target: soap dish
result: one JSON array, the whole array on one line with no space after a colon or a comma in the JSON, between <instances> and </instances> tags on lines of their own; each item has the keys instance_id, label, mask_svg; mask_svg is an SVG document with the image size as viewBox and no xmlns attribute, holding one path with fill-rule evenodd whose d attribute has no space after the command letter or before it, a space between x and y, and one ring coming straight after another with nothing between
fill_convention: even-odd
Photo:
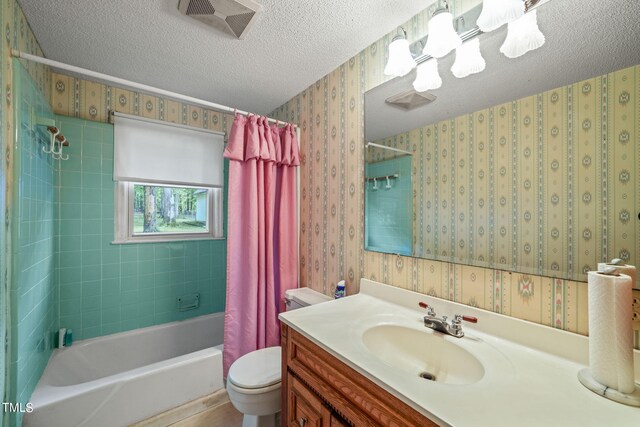
<instances>
[{"instance_id":1,"label":"soap dish","mask_svg":"<svg viewBox=\"0 0 640 427\"><path fill-rule=\"evenodd\" d=\"M578 379L585 387L597 394L616 402L636 407L640 407L640 388L637 383L635 389L631 394L623 393L619 391L601 384L593 378L592 374L588 368L584 368L578 372Z\"/></svg>"}]
</instances>

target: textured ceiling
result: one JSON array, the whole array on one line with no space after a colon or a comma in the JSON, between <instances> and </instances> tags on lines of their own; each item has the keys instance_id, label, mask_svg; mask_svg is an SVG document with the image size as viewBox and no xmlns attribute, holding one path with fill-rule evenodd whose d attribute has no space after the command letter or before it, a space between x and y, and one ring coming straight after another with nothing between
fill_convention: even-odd
<instances>
[{"instance_id":1,"label":"textured ceiling","mask_svg":"<svg viewBox=\"0 0 640 427\"><path fill-rule=\"evenodd\" d=\"M500 53L499 49L505 38L507 30L506 26L490 33L479 35L481 50L487 65L484 72L461 79L455 78L450 71L456 55L451 53L439 61L439 71L443 81L441 88L429 92L438 97L434 102L407 112L385 104L384 100L393 95L412 89L415 71L404 77L394 79L365 93L365 108L366 140L374 141L409 130L545 91L635 65L640 64L640 0L631 0L615 2L598 0L555 0L541 5L537 9L539 27L546 37L546 42L542 47L519 58L509 59Z\"/></svg>"},{"instance_id":2,"label":"textured ceiling","mask_svg":"<svg viewBox=\"0 0 640 427\"><path fill-rule=\"evenodd\" d=\"M411 1L401 0L257 0L263 7L263 11L244 39L238 40L179 13L177 9L178 0L62 0L53 2L41 0L18 0L46 56L51 59L153 86L258 113L265 114L284 103L326 74L421 10L429 6L434 0Z\"/></svg>"}]
</instances>

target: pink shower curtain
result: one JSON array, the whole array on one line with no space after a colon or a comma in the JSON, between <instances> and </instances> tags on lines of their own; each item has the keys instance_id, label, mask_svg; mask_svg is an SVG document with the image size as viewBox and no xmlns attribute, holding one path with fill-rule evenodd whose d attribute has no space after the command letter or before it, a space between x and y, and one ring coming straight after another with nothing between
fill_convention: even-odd
<instances>
[{"instance_id":1,"label":"pink shower curtain","mask_svg":"<svg viewBox=\"0 0 640 427\"><path fill-rule=\"evenodd\" d=\"M227 262L227 280L223 359L225 378L231 364L239 357L257 349L280 345L280 330L277 316L284 308L283 298L285 290L297 287L298 273L297 244L296 181L295 169L299 164L299 149L294 127L290 125L280 128L275 125L270 126L265 118L257 116L244 117L236 114L224 154L229 160Z\"/></svg>"}]
</instances>

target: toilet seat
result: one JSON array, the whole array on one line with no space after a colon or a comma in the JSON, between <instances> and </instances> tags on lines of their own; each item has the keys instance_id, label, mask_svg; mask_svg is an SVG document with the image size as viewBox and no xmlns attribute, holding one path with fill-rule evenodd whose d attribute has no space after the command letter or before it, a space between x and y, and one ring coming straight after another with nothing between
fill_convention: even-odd
<instances>
[{"instance_id":1,"label":"toilet seat","mask_svg":"<svg viewBox=\"0 0 640 427\"><path fill-rule=\"evenodd\" d=\"M249 389L247 388L242 388L235 385L229 381L227 383L227 391L232 390L236 393L241 394L246 396L259 395L263 395L268 393L274 390L281 388L281 382L278 382L269 386L262 388Z\"/></svg>"},{"instance_id":2,"label":"toilet seat","mask_svg":"<svg viewBox=\"0 0 640 427\"><path fill-rule=\"evenodd\" d=\"M262 349L248 353L238 359L233 363L228 372L227 381L233 388L239 391L243 390L247 393L251 393L251 390L262 391L266 388L270 389L280 386L281 378L281 346L275 346Z\"/></svg>"}]
</instances>

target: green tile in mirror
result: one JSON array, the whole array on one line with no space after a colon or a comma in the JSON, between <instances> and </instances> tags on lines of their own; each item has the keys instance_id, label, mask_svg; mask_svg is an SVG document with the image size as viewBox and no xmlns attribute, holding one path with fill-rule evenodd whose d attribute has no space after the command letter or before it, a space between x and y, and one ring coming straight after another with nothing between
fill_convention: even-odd
<instances>
[{"instance_id":1,"label":"green tile in mirror","mask_svg":"<svg viewBox=\"0 0 640 427\"><path fill-rule=\"evenodd\" d=\"M412 173L412 160L410 154L389 159L367 163L365 167L365 249L372 251L387 252L404 255L411 255L413 243L413 196Z\"/></svg>"}]
</instances>

